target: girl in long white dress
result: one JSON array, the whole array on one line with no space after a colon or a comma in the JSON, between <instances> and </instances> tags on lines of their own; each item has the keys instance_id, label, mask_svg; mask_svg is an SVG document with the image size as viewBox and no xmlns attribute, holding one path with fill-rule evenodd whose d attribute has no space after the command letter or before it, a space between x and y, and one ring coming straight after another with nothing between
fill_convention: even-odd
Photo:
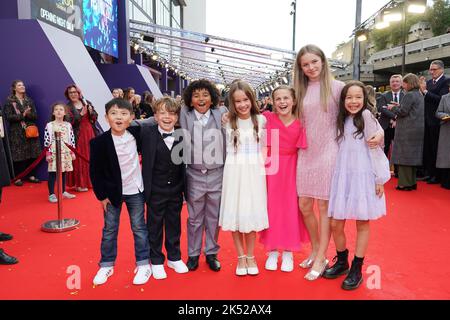
<instances>
[{"instance_id":1,"label":"girl in long white dress","mask_svg":"<svg viewBox=\"0 0 450 320\"><path fill-rule=\"evenodd\" d=\"M266 118L259 114L253 89L246 82L238 81L231 85L230 92L229 123L226 124L227 138L227 155L224 170L219 224L224 231L232 231L233 240L238 254L238 263L236 271L236 275L257 275L259 271L254 256L254 249L257 232L268 228L267 199L266 181L263 152L264 131Z\"/></svg>"}]
</instances>

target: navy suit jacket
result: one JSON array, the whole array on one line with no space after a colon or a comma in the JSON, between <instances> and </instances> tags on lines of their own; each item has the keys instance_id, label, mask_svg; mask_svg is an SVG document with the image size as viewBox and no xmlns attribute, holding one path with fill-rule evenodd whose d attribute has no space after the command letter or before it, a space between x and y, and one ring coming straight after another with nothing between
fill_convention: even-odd
<instances>
[{"instance_id":1,"label":"navy suit jacket","mask_svg":"<svg viewBox=\"0 0 450 320\"><path fill-rule=\"evenodd\" d=\"M424 99L425 101L425 124L428 126L440 126L440 119L436 118L435 114L440 102L442 96L449 93L448 84L447 85L448 77L447 79L444 74L434 85L432 79L431 79L426 82L426 86L428 91L425 95Z\"/></svg>"},{"instance_id":2,"label":"navy suit jacket","mask_svg":"<svg viewBox=\"0 0 450 320\"><path fill-rule=\"evenodd\" d=\"M120 207L122 200L122 184L120 167L111 132L111 129L90 140L90 163L89 167L90 171L90 176L94 192L98 200L102 201L108 198L114 207ZM139 127L129 127L127 130L135 137L138 151L140 150L139 135Z\"/></svg>"}]
</instances>

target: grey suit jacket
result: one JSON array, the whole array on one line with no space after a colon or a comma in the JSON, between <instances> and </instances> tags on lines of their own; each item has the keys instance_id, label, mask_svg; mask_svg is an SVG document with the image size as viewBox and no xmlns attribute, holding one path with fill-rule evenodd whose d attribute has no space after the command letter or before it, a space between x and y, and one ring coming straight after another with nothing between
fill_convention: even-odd
<instances>
[{"instance_id":1,"label":"grey suit jacket","mask_svg":"<svg viewBox=\"0 0 450 320\"><path fill-rule=\"evenodd\" d=\"M190 134L191 138L194 136L194 123L197 119L193 108L191 111L187 106L183 106L180 112L179 122L182 129L185 129ZM216 122L217 128L221 128L222 136L221 146L223 151L223 163L225 162L226 152L226 133L221 123L221 119L223 114L228 112L228 109L224 106L217 108L210 108L213 117ZM189 137L184 137L186 142L189 141Z\"/></svg>"}]
</instances>

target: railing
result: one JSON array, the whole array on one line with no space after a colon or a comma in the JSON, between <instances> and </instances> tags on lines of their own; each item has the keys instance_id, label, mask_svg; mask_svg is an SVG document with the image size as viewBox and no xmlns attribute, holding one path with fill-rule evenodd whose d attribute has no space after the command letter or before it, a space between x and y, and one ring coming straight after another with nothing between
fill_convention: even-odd
<instances>
[{"instance_id":1,"label":"railing","mask_svg":"<svg viewBox=\"0 0 450 320\"><path fill-rule=\"evenodd\" d=\"M406 55L410 54L414 54L419 52L426 51L450 45L450 33L420 41L406 45ZM400 46L386 50L385 50L372 54L368 60L368 63L371 64L386 60L391 59L398 57L402 55L402 47Z\"/></svg>"}]
</instances>

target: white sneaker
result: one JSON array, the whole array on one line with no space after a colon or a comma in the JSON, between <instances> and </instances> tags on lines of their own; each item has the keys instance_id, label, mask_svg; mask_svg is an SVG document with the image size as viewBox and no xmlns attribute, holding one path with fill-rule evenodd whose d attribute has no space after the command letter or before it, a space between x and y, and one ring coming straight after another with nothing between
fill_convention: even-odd
<instances>
[{"instance_id":1,"label":"white sneaker","mask_svg":"<svg viewBox=\"0 0 450 320\"><path fill-rule=\"evenodd\" d=\"M49 201L49 202L53 203L57 203L58 202L57 198L55 194L51 194L48 199Z\"/></svg>"},{"instance_id":2,"label":"white sneaker","mask_svg":"<svg viewBox=\"0 0 450 320\"><path fill-rule=\"evenodd\" d=\"M77 187L76 190L78 192L86 192L90 190L87 188Z\"/></svg>"},{"instance_id":3,"label":"white sneaker","mask_svg":"<svg viewBox=\"0 0 450 320\"><path fill-rule=\"evenodd\" d=\"M99 285L104 284L111 275L113 275L113 267L101 267L94 278L93 283L95 285Z\"/></svg>"},{"instance_id":4,"label":"white sneaker","mask_svg":"<svg viewBox=\"0 0 450 320\"><path fill-rule=\"evenodd\" d=\"M266 261L265 268L267 270L273 271L277 270L278 257L279 255L278 251L271 251L270 253L269 251L268 257Z\"/></svg>"},{"instance_id":5,"label":"white sneaker","mask_svg":"<svg viewBox=\"0 0 450 320\"><path fill-rule=\"evenodd\" d=\"M77 198L76 197L76 196L66 191L62 193L63 197L69 199Z\"/></svg>"},{"instance_id":6,"label":"white sneaker","mask_svg":"<svg viewBox=\"0 0 450 320\"><path fill-rule=\"evenodd\" d=\"M176 273L187 273L189 270L182 260L174 261L172 261L168 260L168 267L174 269Z\"/></svg>"},{"instance_id":7,"label":"white sneaker","mask_svg":"<svg viewBox=\"0 0 450 320\"><path fill-rule=\"evenodd\" d=\"M282 256L282 260L281 271L288 272L292 272L294 268L293 257L293 256L292 252L287 251L283 251Z\"/></svg>"},{"instance_id":8,"label":"white sneaker","mask_svg":"<svg viewBox=\"0 0 450 320\"><path fill-rule=\"evenodd\" d=\"M133 284L136 285L141 285L147 283L152 274L152 270L150 264L145 264L147 265L137 266L134 272L136 274L133 280Z\"/></svg>"},{"instance_id":9,"label":"white sneaker","mask_svg":"<svg viewBox=\"0 0 450 320\"><path fill-rule=\"evenodd\" d=\"M162 265L153 265L151 266L153 274L153 277L158 280L167 278L167 275L164 269L164 265L160 264Z\"/></svg>"}]
</instances>

